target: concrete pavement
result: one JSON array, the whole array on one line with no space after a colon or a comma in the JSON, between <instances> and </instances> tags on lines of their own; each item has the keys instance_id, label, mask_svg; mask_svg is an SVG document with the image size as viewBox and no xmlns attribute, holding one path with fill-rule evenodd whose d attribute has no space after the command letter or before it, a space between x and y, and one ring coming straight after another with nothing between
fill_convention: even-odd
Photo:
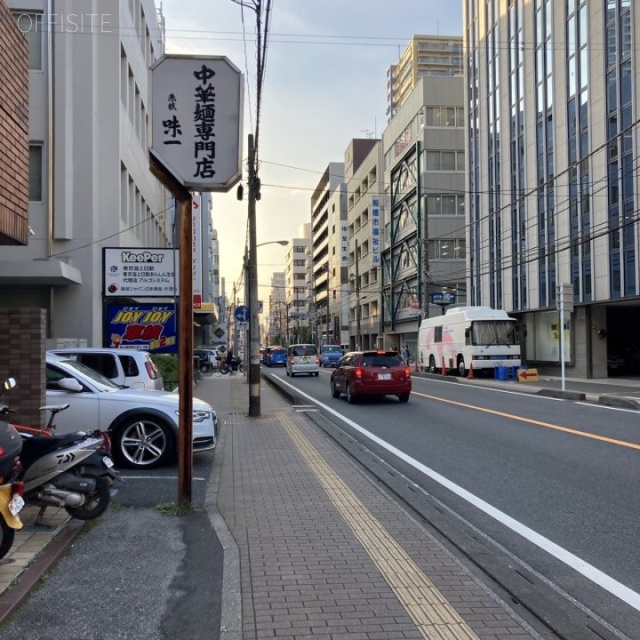
<instances>
[{"instance_id":1,"label":"concrete pavement","mask_svg":"<svg viewBox=\"0 0 640 640\"><path fill-rule=\"evenodd\" d=\"M25 637L58 640L60 629L76 626L84 630L83 640L133 637L244 640L271 638L330 640L384 640L396 638L462 639L477 638L484 640L540 638L512 608L484 586L333 443L304 418L311 407L293 407L268 384L261 384L262 417L247 419L248 391L244 376L204 376L195 393L217 408L221 429L213 470L204 504L194 504L194 514L185 518L158 517L149 510L111 510L84 532L80 543L65 558L60 555L81 527L74 519L55 526L36 545L16 547L0 564L18 570L0 586L1 638ZM100 593L109 608L110 593L114 594L109 628L97 628L91 607L74 607L64 599L82 597L59 585L73 583L75 575L90 572L98 577ZM152 527L145 546L173 556L136 561L135 582L125 581L126 567L113 566L120 561L111 555L114 531L121 532L122 556L135 552L135 537L147 520ZM132 622L116 612L137 594L142 585L155 606L138 610L135 629L145 629L144 636L132 634ZM38 614L46 602L55 602L61 617L43 619ZM602 382L590 388L593 396L610 395ZM216 562L225 568L220 585L212 578ZM488 378L463 382L463 384L499 384ZM623 389L633 399L640 387L633 384ZM526 385L526 391L537 392L546 387ZM187 614L173 610L177 598ZM194 610L187 604L197 596L198 607ZM175 545L166 547L164 538L176 539ZM39 583L37 599L28 596ZM41 575L52 575L40 584ZM164 578L159 581L160 564Z\"/></svg>"}]
</instances>

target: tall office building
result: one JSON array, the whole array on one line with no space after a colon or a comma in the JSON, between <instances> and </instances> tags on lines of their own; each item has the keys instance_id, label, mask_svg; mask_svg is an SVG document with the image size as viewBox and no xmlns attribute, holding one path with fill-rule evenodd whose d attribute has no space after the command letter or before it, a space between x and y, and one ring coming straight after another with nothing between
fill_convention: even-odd
<instances>
[{"instance_id":1,"label":"tall office building","mask_svg":"<svg viewBox=\"0 0 640 640\"><path fill-rule=\"evenodd\" d=\"M344 327L345 340L348 333L347 318L343 318L342 305L343 286L347 281L347 230L346 185L344 181L344 163L331 162L326 168L311 197L311 262L313 294L313 303L318 329L319 344L342 344Z\"/></svg>"},{"instance_id":2,"label":"tall office building","mask_svg":"<svg viewBox=\"0 0 640 640\"><path fill-rule=\"evenodd\" d=\"M506 309L519 319L526 361L555 367L564 359L573 375L585 377L640 373L640 339L636 337L640 314L640 241L638 219L638 111L640 84L634 81L640 70L640 21L630 0L464 0L464 30L466 61L468 175L467 184L469 303ZM559 286L564 293L569 311L562 328L559 319Z\"/></svg>"},{"instance_id":3,"label":"tall office building","mask_svg":"<svg viewBox=\"0 0 640 640\"><path fill-rule=\"evenodd\" d=\"M391 66L387 73L387 121L392 119L416 85L420 77L427 75L440 76L463 75L463 65L462 38L453 36L423 35L414 35L396 64Z\"/></svg>"}]
</instances>

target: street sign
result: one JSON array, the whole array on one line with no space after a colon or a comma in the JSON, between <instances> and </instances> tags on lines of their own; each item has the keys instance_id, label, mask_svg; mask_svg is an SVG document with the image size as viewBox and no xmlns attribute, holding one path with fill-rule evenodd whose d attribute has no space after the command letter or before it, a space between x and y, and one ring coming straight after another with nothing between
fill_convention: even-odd
<instances>
[{"instance_id":1,"label":"street sign","mask_svg":"<svg viewBox=\"0 0 640 640\"><path fill-rule=\"evenodd\" d=\"M558 284L557 286L556 309L560 310L562 308L566 312L571 312L574 310L573 293L573 284Z\"/></svg>"},{"instance_id":2,"label":"street sign","mask_svg":"<svg viewBox=\"0 0 640 640\"><path fill-rule=\"evenodd\" d=\"M430 294L432 304L441 305L455 304L455 293L443 292L436 292Z\"/></svg>"},{"instance_id":3,"label":"street sign","mask_svg":"<svg viewBox=\"0 0 640 640\"><path fill-rule=\"evenodd\" d=\"M185 188L195 191L227 191L242 178L242 155L243 79L240 70L224 56L198 56L170 54L160 58L151 68L152 92L152 140L151 153Z\"/></svg>"},{"instance_id":4,"label":"street sign","mask_svg":"<svg viewBox=\"0 0 640 640\"><path fill-rule=\"evenodd\" d=\"M539 382L539 375L537 369L517 369L517 376L518 382Z\"/></svg>"},{"instance_id":5,"label":"street sign","mask_svg":"<svg viewBox=\"0 0 640 640\"><path fill-rule=\"evenodd\" d=\"M239 322L249 322L250 316L249 308L245 305L241 305L236 307L234 311L234 315L235 319Z\"/></svg>"}]
</instances>

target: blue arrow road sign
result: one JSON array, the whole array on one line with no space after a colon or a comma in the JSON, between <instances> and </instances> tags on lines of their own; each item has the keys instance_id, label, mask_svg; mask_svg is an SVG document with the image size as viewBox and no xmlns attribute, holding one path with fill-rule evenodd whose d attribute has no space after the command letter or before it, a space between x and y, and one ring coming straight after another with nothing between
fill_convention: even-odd
<instances>
[{"instance_id":1,"label":"blue arrow road sign","mask_svg":"<svg viewBox=\"0 0 640 640\"><path fill-rule=\"evenodd\" d=\"M248 322L250 318L249 308L244 305L235 307L234 314L235 319L239 322Z\"/></svg>"}]
</instances>

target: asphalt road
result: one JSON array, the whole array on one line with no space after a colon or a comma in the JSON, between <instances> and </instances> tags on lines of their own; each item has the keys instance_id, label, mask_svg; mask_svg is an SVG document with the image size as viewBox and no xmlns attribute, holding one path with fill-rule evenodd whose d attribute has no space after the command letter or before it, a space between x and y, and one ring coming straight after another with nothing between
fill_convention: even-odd
<instances>
[{"instance_id":1,"label":"asphalt road","mask_svg":"<svg viewBox=\"0 0 640 640\"><path fill-rule=\"evenodd\" d=\"M640 637L640 550L636 544L640 506L640 475L637 468L640 431L637 412L438 380L414 377L412 399L404 406L393 397L350 405L343 399L332 399L329 387L330 370L322 371L319 378L286 378L282 370L269 370L268 375L278 376L280 384L299 391L299 402L319 405L321 409L319 423L348 448L350 439L358 443L353 452L364 447L385 462L378 474L386 483L390 475L400 474L464 523L459 536L478 536L489 541L491 553L503 553L537 576L570 603L573 598L589 609L589 613L632 637ZM452 533L452 544L464 547L467 543ZM490 560L470 557L489 570ZM408 497L407 501L420 513L420 503ZM469 554L488 554L485 546ZM364 463L376 467L375 457L370 464L364 456Z\"/></svg>"}]
</instances>

